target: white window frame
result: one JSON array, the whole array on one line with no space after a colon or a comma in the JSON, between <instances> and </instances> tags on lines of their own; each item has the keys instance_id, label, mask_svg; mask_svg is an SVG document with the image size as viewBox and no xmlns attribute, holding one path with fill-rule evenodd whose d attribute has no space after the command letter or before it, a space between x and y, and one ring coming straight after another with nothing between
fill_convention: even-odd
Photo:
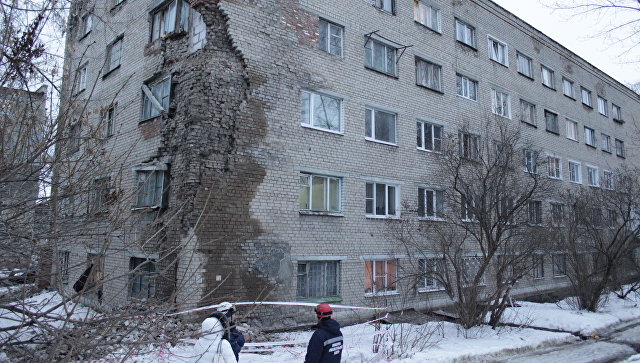
<instances>
[{"instance_id":1,"label":"white window frame","mask_svg":"<svg viewBox=\"0 0 640 363\"><path fill-rule=\"evenodd\" d=\"M612 104L612 117L614 121L622 121L622 114L621 107L613 103Z\"/></svg>"},{"instance_id":2,"label":"white window frame","mask_svg":"<svg viewBox=\"0 0 640 363\"><path fill-rule=\"evenodd\" d=\"M566 137L571 140L576 141L578 141L578 122L567 118L566 121Z\"/></svg>"},{"instance_id":3,"label":"white window frame","mask_svg":"<svg viewBox=\"0 0 640 363\"><path fill-rule=\"evenodd\" d=\"M417 149L427 151L439 153L443 152L444 132L444 126L439 124L421 120L417 120ZM428 144L431 144L431 148L429 148Z\"/></svg>"},{"instance_id":4,"label":"white window frame","mask_svg":"<svg viewBox=\"0 0 640 363\"><path fill-rule=\"evenodd\" d=\"M438 64L420 57L416 56L415 58L416 80L416 84L423 87L440 92L444 91L443 90L442 83L442 66ZM423 70L421 73L421 69Z\"/></svg>"},{"instance_id":5,"label":"white window frame","mask_svg":"<svg viewBox=\"0 0 640 363\"><path fill-rule=\"evenodd\" d=\"M299 173L299 208L300 212L318 213L341 214L342 212L343 181L341 177L303 172ZM323 208L314 208L313 202L314 200L314 180L323 180L322 191L324 197L322 202L323 204ZM306 192L307 207L302 206L302 194ZM332 191L332 182L337 183L337 190L334 191L338 194L337 195L333 195ZM333 198L336 198L337 204L337 208L331 208Z\"/></svg>"},{"instance_id":6,"label":"white window frame","mask_svg":"<svg viewBox=\"0 0 640 363\"><path fill-rule=\"evenodd\" d=\"M497 89L492 87L492 112L496 115L511 119L510 94L502 90Z\"/></svg>"},{"instance_id":7,"label":"white window frame","mask_svg":"<svg viewBox=\"0 0 640 363\"><path fill-rule=\"evenodd\" d=\"M472 196L470 199L466 196L470 193L464 194L461 193L460 198L461 198L460 203L461 212L460 219L466 222L471 222L478 221L474 211L475 207L475 201Z\"/></svg>"},{"instance_id":8,"label":"white window frame","mask_svg":"<svg viewBox=\"0 0 640 363\"><path fill-rule=\"evenodd\" d=\"M85 62L77 68L76 73L76 81L75 79L76 87L75 92L76 94L81 92L85 90L86 89L87 77L88 62Z\"/></svg>"},{"instance_id":9,"label":"white window frame","mask_svg":"<svg viewBox=\"0 0 640 363\"><path fill-rule=\"evenodd\" d=\"M601 133L601 148L604 152L611 153L611 137L608 135L604 133Z\"/></svg>"},{"instance_id":10,"label":"white window frame","mask_svg":"<svg viewBox=\"0 0 640 363\"><path fill-rule=\"evenodd\" d=\"M600 186L599 175L599 168L595 166L586 164L588 180L588 185L594 187L598 187Z\"/></svg>"},{"instance_id":11,"label":"white window frame","mask_svg":"<svg viewBox=\"0 0 640 363\"><path fill-rule=\"evenodd\" d=\"M343 26L339 25L325 19L319 18L319 34L318 39L319 45L319 49L325 52L339 57L343 57L344 30ZM322 40L322 35L324 31L325 37L324 43Z\"/></svg>"},{"instance_id":12,"label":"white window frame","mask_svg":"<svg viewBox=\"0 0 640 363\"><path fill-rule=\"evenodd\" d=\"M300 122L302 126L327 132L342 134L343 132L343 117L342 98L319 92L315 92L307 90L301 90L301 113ZM337 126L328 123L324 125L318 123L320 118L317 117L315 110L318 102L321 102L325 109L328 101L330 105L336 101L338 105L337 115L339 124Z\"/></svg>"},{"instance_id":13,"label":"white window frame","mask_svg":"<svg viewBox=\"0 0 640 363\"><path fill-rule=\"evenodd\" d=\"M575 100L575 95L574 82L564 77L562 78L563 90L563 94L568 97Z\"/></svg>"},{"instance_id":14,"label":"white window frame","mask_svg":"<svg viewBox=\"0 0 640 363\"><path fill-rule=\"evenodd\" d=\"M438 33L441 33L441 10L437 7L430 3L420 0L416 0L418 1L414 1L414 21Z\"/></svg>"},{"instance_id":15,"label":"white window frame","mask_svg":"<svg viewBox=\"0 0 640 363\"><path fill-rule=\"evenodd\" d=\"M445 195L444 190L436 188L426 187L418 187L418 216L422 218L431 219L437 219L441 220L445 217L444 210L444 201Z\"/></svg>"},{"instance_id":16,"label":"white window frame","mask_svg":"<svg viewBox=\"0 0 640 363\"><path fill-rule=\"evenodd\" d=\"M116 121L117 103L112 103L107 109L104 113L105 133L105 137L109 137L115 134L116 128Z\"/></svg>"},{"instance_id":17,"label":"white window frame","mask_svg":"<svg viewBox=\"0 0 640 363\"><path fill-rule=\"evenodd\" d=\"M614 190L614 176L612 171L610 170L603 170L602 185L604 189L613 190Z\"/></svg>"},{"instance_id":18,"label":"white window frame","mask_svg":"<svg viewBox=\"0 0 640 363\"><path fill-rule=\"evenodd\" d=\"M582 104L588 106L589 108L593 108L592 103L591 91L586 88L581 86L581 100Z\"/></svg>"},{"instance_id":19,"label":"white window frame","mask_svg":"<svg viewBox=\"0 0 640 363\"><path fill-rule=\"evenodd\" d=\"M419 283L418 292L422 292L439 291L444 290L444 286L435 275L444 273L446 260L441 256L436 257L426 256L428 257L418 259L418 267L420 276Z\"/></svg>"},{"instance_id":20,"label":"white window frame","mask_svg":"<svg viewBox=\"0 0 640 363\"><path fill-rule=\"evenodd\" d=\"M550 68L544 65L541 65L541 81L543 85L551 89L555 90L555 72Z\"/></svg>"},{"instance_id":21,"label":"white window frame","mask_svg":"<svg viewBox=\"0 0 640 363\"><path fill-rule=\"evenodd\" d=\"M538 167L537 163L538 159L538 152L534 150L528 149L523 149L524 164L523 168L524 172L535 174L539 173L538 172Z\"/></svg>"},{"instance_id":22,"label":"white window frame","mask_svg":"<svg viewBox=\"0 0 640 363\"><path fill-rule=\"evenodd\" d=\"M508 47L507 43L500 40L488 34L488 47L489 59L494 61L507 67L509 67L508 51Z\"/></svg>"},{"instance_id":23,"label":"white window frame","mask_svg":"<svg viewBox=\"0 0 640 363\"><path fill-rule=\"evenodd\" d=\"M468 23L457 18L455 20L455 36L457 41L470 47L474 49L478 48L477 47L476 42L476 28Z\"/></svg>"},{"instance_id":24,"label":"white window frame","mask_svg":"<svg viewBox=\"0 0 640 363\"><path fill-rule=\"evenodd\" d=\"M382 109L367 106L365 109L365 140L391 145L397 145L397 113L392 112ZM392 132L393 140L388 141L378 137L381 136L376 134L376 121L378 113L384 113L393 116L393 128Z\"/></svg>"},{"instance_id":25,"label":"white window frame","mask_svg":"<svg viewBox=\"0 0 640 363\"><path fill-rule=\"evenodd\" d=\"M584 126L584 141L586 145L596 148L596 143L597 142L596 137L595 129L592 128L587 126Z\"/></svg>"},{"instance_id":26,"label":"white window frame","mask_svg":"<svg viewBox=\"0 0 640 363\"><path fill-rule=\"evenodd\" d=\"M365 40L365 67L376 71L396 77L398 72L397 61L397 48L392 45L386 43L372 38L369 35ZM382 68L376 66L375 57L376 52L374 51L374 47L384 47L384 64Z\"/></svg>"},{"instance_id":27,"label":"white window frame","mask_svg":"<svg viewBox=\"0 0 640 363\"><path fill-rule=\"evenodd\" d=\"M578 184L582 184L582 180L581 163L577 161L572 160L568 160L568 178L570 182ZM572 169L572 165L576 168L574 172ZM575 179L574 177L575 174Z\"/></svg>"},{"instance_id":28,"label":"white window frame","mask_svg":"<svg viewBox=\"0 0 640 363\"><path fill-rule=\"evenodd\" d=\"M117 37L114 41L107 46L105 65L105 75L116 69L120 67L122 58L123 50L123 41L124 37L122 36Z\"/></svg>"},{"instance_id":29,"label":"white window frame","mask_svg":"<svg viewBox=\"0 0 640 363\"><path fill-rule=\"evenodd\" d=\"M598 111L600 114L606 117L608 117L608 107L607 100L604 98L598 95L597 97Z\"/></svg>"},{"instance_id":30,"label":"white window frame","mask_svg":"<svg viewBox=\"0 0 640 363\"><path fill-rule=\"evenodd\" d=\"M369 218L396 218L400 216L400 186L397 184L383 182L367 181L365 185L365 215ZM384 210L382 214L377 214L378 204L378 186L382 186L384 189ZM372 195L368 192L371 185ZM390 204L393 204L393 209L390 211ZM393 195L393 200L390 200L390 195ZM371 209L369 209L369 204L371 205Z\"/></svg>"},{"instance_id":31,"label":"white window frame","mask_svg":"<svg viewBox=\"0 0 640 363\"><path fill-rule=\"evenodd\" d=\"M556 112L546 109L544 110L545 124L545 130L554 134L558 135L560 134L559 125L559 114ZM551 117L550 119L548 116L549 114Z\"/></svg>"},{"instance_id":32,"label":"white window frame","mask_svg":"<svg viewBox=\"0 0 640 363\"><path fill-rule=\"evenodd\" d=\"M477 101L478 91L478 82L471 78L461 74L456 74L456 83L457 95L459 96L473 101Z\"/></svg>"},{"instance_id":33,"label":"white window frame","mask_svg":"<svg viewBox=\"0 0 640 363\"><path fill-rule=\"evenodd\" d=\"M547 155L547 164L548 176L553 179L562 179L562 160L559 156L551 154Z\"/></svg>"},{"instance_id":34,"label":"white window frame","mask_svg":"<svg viewBox=\"0 0 640 363\"><path fill-rule=\"evenodd\" d=\"M518 73L527 77L527 78L534 79L533 72L533 60L529 57L520 52L516 52L517 58L517 69Z\"/></svg>"},{"instance_id":35,"label":"white window frame","mask_svg":"<svg viewBox=\"0 0 640 363\"><path fill-rule=\"evenodd\" d=\"M371 281L365 281L365 296L392 295L397 294L398 274L398 259L392 258L382 258L378 259L365 259L365 274L366 276L367 263L371 263ZM382 290L378 290L376 286L376 279L381 277L384 287ZM391 261L394 266L395 276L391 276L392 272L389 267ZM384 262L382 271L378 271L377 267L379 262ZM371 283L371 291L367 291L366 286L367 283ZM393 278L393 282L389 280Z\"/></svg>"},{"instance_id":36,"label":"white window frame","mask_svg":"<svg viewBox=\"0 0 640 363\"><path fill-rule=\"evenodd\" d=\"M536 117L536 105L530 102L520 98L521 121L534 126L537 124Z\"/></svg>"}]
</instances>

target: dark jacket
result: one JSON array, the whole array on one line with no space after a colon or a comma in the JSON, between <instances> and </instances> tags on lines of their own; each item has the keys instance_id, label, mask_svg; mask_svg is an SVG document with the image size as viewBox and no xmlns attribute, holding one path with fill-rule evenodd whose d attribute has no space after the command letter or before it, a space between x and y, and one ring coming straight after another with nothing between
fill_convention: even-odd
<instances>
[{"instance_id":1,"label":"dark jacket","mask_svg":"<svg viewBox=\"0 0 640 363\"><path fill-rule=\"evenodd\" d=\"M328 319L322 320L317 324L317 329L313 334L309 342L305 359L305 363L340 363L343 346L343 337L341 332L339 323L332 319Z\"/></svg>"},{"instance_id":2,"label":"dark jacket","mask_svg":"<svg viewBox=\"0 0 640 363\"><path fill-rule=\"evenodd\" d=\"M239 332L235 326L232 326L229 330L229 335L228 333L229 339L229 341L237 361L239 361L239 353L244 345L245 344L245 340L243 335L240 331Z\"/></svg>"}]
</instances>

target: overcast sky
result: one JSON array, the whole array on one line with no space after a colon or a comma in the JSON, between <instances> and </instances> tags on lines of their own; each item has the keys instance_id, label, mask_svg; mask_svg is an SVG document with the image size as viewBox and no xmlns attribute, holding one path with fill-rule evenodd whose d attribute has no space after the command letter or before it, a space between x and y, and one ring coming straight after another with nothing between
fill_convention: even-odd
<instances>
[{"instance_id":1,"label":"overcast sky","mask_svg":"<svg viewBox=\"0 0 640 363\"><path fill-rule=\"evenodd\" d=\"M607 14L603 16L590 15L576 16L574 11L566 10L555 10L545 5L553 4L553 0L492 0L495 2L600 69L624 84L640 82L640 62L635 61L637 54L624 54L630 47L615 40L610 37L602 36L597 36L607 25L620 22L631 16L640 16L640 14L631 12L612 14Z\"/></svg>"}]
</instances>

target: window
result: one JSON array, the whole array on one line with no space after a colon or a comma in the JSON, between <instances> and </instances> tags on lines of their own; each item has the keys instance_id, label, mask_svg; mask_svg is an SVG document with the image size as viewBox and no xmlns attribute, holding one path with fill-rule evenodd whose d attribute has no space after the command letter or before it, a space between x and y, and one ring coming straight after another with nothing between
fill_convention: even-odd
<instances>
[{"instance_id":1,"label":"window","mask_svg":"<svg viewBox=\"0 0 640 363\"><path fill-rule=\"evenodd\" d=\"M457 74L456 79L457 95L461 96L468 99L476 101L477 99L477 88L478 84L477 81L471 79L463 75Z\"/></svg>"},{"instance_id":2,"label":"window","mask_svg":"<svg viewBox=\"0 0 640 363\"><path fill-rule=\"evenodd\" d=\"M475 202L472 195L469 193L465 194L461 194L461 219L465 221L475 221L476 217L474 212L475 208Z\"/></svg>"},{"instance_id":3,"label":"window","mask_svg":"<svg viewBox=\"0 0 640 363\"><path fill-rule=\"evenodd\" d=\"M398 215L398 196L399 188L394 185L379 183L366 183L366 215L371 216L387 216L394 217Z\"/></svg>"},{"instance_id":4,"label":"window","mask_svg":"<svg viewBox=\"0 0 640 363\"><path fill-rule=\"evenodd\" d=\"M74 154L79 151L80 147L81 139L81 126L80 122L78 122L70 126L68 138L68 155Z\"/></svg>"},{"instance_id":5,"label":"window","mask_svg":"<svg viewBox=\"0 0 640 363\"><path fill-rule=\"evenodd\" d=\"M113 0L114 4L113 6L115 7L116 6L124 2L126 0Z\"/></svg>"},{"instance_id":6,"label":"window","mask_svg":"<svg viewBox=\"0 0 640 363\"><path fill-rule=\"evenodd\" d=\"M297 263L297 298L302 299L331 297L339 297L340 261L306 261Z\"/></svg>"},{"instance_id":7,"label":"window","mask_svg":"<svg viewBox=\"0 0 640 363\"><path fill-rule=\"evenodd\" d=\"M444 191L424 188L418 188L418 216L422 217L435 218L444 218Z\"/></svg>"},{"instance_id":8,"label":"window","mask_svg":"<svg viewBox=\"0 0 640 363\"><path fill-rule=\"evenodd\" d=\"M515 220L514 217L515 217L514 202L514 197L505 196L500 198L497 204L497 216L499 221L508 224L513 224Z\"/></svg>"},{"instance_id":9,"label":"window","mask_svg":"<svg viewBox=\"0 0 640 363\"><path fill-rule=\"evenodd\" d=\"M596 147L596 141L595 130L589 127L585 126L584 129L584 135L585 143L590 146L595 147Z\"/></svg>"},{"instance_id":10,"label":"window","mask_svg":"<svg viewBox=\"0 0 640 363\"><path fill-rule=\"evenodd\" d=\"M143 84L143 110L142 119L144 120L159 116L162 111L167 111L170 103L171 79L172 78L168 77L148 86Z\"/></svg>"},{"instance_id":11,"label":"window","mask_svg":"<svg viewBox=\"0 0 640 363\"><path fill-rule=\"evenodd\" d=\"M69 261L70 251L58 251L58 276L59 282L63 284L67 284L69 279Z\"/></svg>"},{"instance_id":12,"label":"window","mask_svg":"<svg viewBox=\"0 0 640 363\"><path fill-rule=\"evenodd\" d=\"M566 255L564 254L554 254L552 255L553 263L553 273L554 277L565 276L566 274Z\"/></svg>"},{"instance_id":13,"label":"window","mask_svg":"<svg viewBox=\"0 0 640 363\"><path fill-rule=\"evenodd\" d=\"M132 298L146 300L155 296L156 285L155 281L156 273L155 261L144 258L131 257L129 267L130 271L129 276L129 285L130 283L129 296Z\"/></svg>"},{"instance_id":14,"label":"window","mask_svg":"<svg viewBox=\"0 0 640 363\"><path fill-rule=\"evenodd\" d=\"M106 138L115 134L116 123L115 125L116 120L115 116L116 112L116 104L112 104L104 113L105 134Z\"/></svg>"},{"instance_id":15,"label":"window","mask_svg":"<svg viewBox=\"0 0 640 363\"><path fill-rule=\"evenodd\" d=\"M108 203L111 191L111 181L110 177L104 177L93 180L93 184L89 206L89 212L100 213L98 212L103 212Z\"/></svg>"},{"instance_id":16,"label":"window","mask_svg":"<svg viewBox=\"0 0 640 363\"><path fill-rule=\"evenodd\" d=\"M538 225L542 224L542 202L540 201L529 201L528 204L528 223Z\"/></svg>"},{"instance_id":17,"label":"window","mask_svg":"<svg viewBox=\"0 0 640 363\"><path fill-rule=\"evenodd\" d=\"M341 212L341 188L342 182L340 178L334 177L301 173L299 180L299 207L301 211L330 212Z\"/></svg>"},{"instance_id":18,"label":"window","mask_svg":"<svg viewBox=\"0 0 640 363\"><path fill-rule=\"evenodd\" d=\"M560 179L562 178L561 171L561 160L559 157L550 155L547 159L548 171L549 178L550 177L556 179Z\"/></svg>"},{"instance_id":19,"label":"window","mask_svg":"<svg viewBox=\"0 0 640 363\"><path fill-rule=\"evenodd\" d=\"M394 0L371 0L372 3L375 7L387 12L392 13L394 12Z\"/></svg>"},{"instance_id":20,"label":"window","mask_svg":"<svg viewBox=\"0 0 640 363\"><path fill-rule=\"evenodd\" d=\"M463 282L464 286L470 286L478 274L483 263L483 257L463 257L463 269L464 267L463 276ZM485 282L485 278L484 273L478 280L479 285L483 285Z\"/></svg>"},{"instance_id":21,"label":"window","mask_svg":"<svg viewBox=\"0 0 640 363\"><path fill-rule=\"evenodd\" d=\"M527 123L531 125L536 125L536 118L535 105L529 102L524 100L520 100L521 114L521 121Z\"/></svg>"},{"instance_id":22,"label":"window","mask_svg":"<svg viewBox=\"0 0 640 363\"><path fill-rule=\"evenodd\" d=\"M604 170L603 173L603 187L606 189L613 190L614 188L613 176L613 172L608 170Z\"/></svg>"},{"instance_id":23,"label":"window","mask_svg":"<svg viewBox=\"0 0 640 363\"><path fill-rule=\"evenodd\" d=\"M460 131L458 136L459 150L459 154L461 157L473 160L479 160L479 146L480 136L476 135L465 132Z\"/></svg>"},{"instance_id":24,"label":"window","mask_svg":"<svg viewBox=\"0 0 640 363\"><path fill-rule=\"evenodd\" d=\"M489 53L489 58L503 65L508 66L508 49L506 43L500 41L490 36L488 37Z\"/></svg>"},{"instance_id":25,"label":"window","mask_svg":"<svg viewBox=\"0 0 640 363\"><path fill-rule=\"evenodd\" d=\"M342 124L341 119L342 115L341 106L341 99L321 94L306 91L302 91L301 96L301 124L313 128L331 131L340 132L342 128Z\"/></svg>"},{"instance_id":26,"label":"window","mask_svg":"<svg viewBox=\"0 0 640 363\"><path fill-rule=\"evenodd\" d=\"M548 110L544 110L546 129L547 131L555 134L559 134L558 114L557 116L557 114Z\"/></svg>"},{"instance_id":27,"label":"window","mask_svg":"<svg viewBox=\"0 0 640 363\"><path fill-rule=\"evenodd\" d=\"M421 121L417 121L417 145L418 149L438 152L442 152L443 131L443 127L439 125Z\"/></svg>"},{"instance_id":28,"label":"window","mask_svg":"<svg viewBox=\"0 0 640 363\"><path fill-rule=\"evenodd\" d=\"M540 254L535 254L532 256L533 260L533 268L532 272L533 278L538 279L544 278L544 255Z\"/></svg>"},{"instance_id":29,"label":"window","mask_svg":"<svg viewBox=\"0 0 640 363\"><path fill-rule=\"evenodd\" d=\"M564 225L564 205L559 203L552 203L550 204L551 208L551 224L556 227L559 227Z\"/></svg>"},{"instance_id":30,"label":"window","mask_svg":"<svg viewBox=\"0 0 640 363\"><path fill-rule=\"evenodd\" d=\"M441 66L416 57L416 80L417 84L437 91L442 91L441 76L442 67Z\"/></svg>"},{"instance_id":31,"label":"window","mask_svg":"<svg viewBox=\"0 0 640 363\"><path fill-rule=\"evenodd\" d=\"M443 289L443 285L440 279L445 270L444 268L445 260L442 258L427 258L425 259L419 259L418 262L419 272L421 276L418 286L419 289L425 291L434 290L438 290Z\"/></svg>"},{"instance_id":32,"label":"window","mask_svg":"<svg viewBox=\"0 0 640 363\"><path fill-rule=\"evenodd\" d=\"M580 163L570 161L568 162L569 170L569 180L572 182L579 183L583 182L581 180L581 167Z\"/></svg>"},{"instance_id":33,"label":"window","mask_svg":"<svg viewBox=\"0 0 640 363\"><path fill-rule=\"evenodd\" d=\"M575 99L574 88L574 83L570 80L563 77L562 81L563 85L563 94L568 97Z\"/></svg>"},{"instance_id":34,"label":"window","mask_svg":"<svg viewBox=\"0 0 640 363\"><path fill-rule=\"evenodd\" d=\"M605 116L608 116L608 113L607 100L603 98L600 96L597 97L598 111L599 113Z\"/></svg>"},{"instance_id":35,"label":"window","mask_svg":"<svg viewBox=\"0 0 640 363\"><path fill-rule=\"evenodd\" d=\"M369 260L365 261L365 294L372 294L390 292L396 292L397 266L397 261L393 259L389 260Z\"/></svg>"},{"instance_id":36,"label":"window","mask_svg":"<svg viewBox=\"0 0 640 363\"><path fill-rule=\"evenodd\" d=\"M91 253L87 253L87 268L85 271L87 278L83 288L84 292L89 293L97 298L100 302L102 298L103 287L104 263L104 255Z\"/></svg>"},{"instance_id":37,"label":"window","mask_svg":"<svg viewBox=\"0 0 640 363\"><path fill-rule=\"evenodd\" d=\"M616 139L615 139L616 156L625 158L624 143L622 140Z\"/></svg>"},{"instance_id":38,"label":"window","mask_svg":"<svg viewBox=\"0 0 640 363\"><path fill-rule=\"evenodd\" d=\"M541 73L542 83L543 85L555 90L555 78L554 71L547 67L543 65L541 65Z\"/></svg>"},{"instance_id":39,"label":"window","mask_svg":"<svg viewBox=\"0 0 640 363\"><path fill-rule=\"evenodd\" d=\"M136 170L137 186L138 186L136 208L158 208L162 206L163 200L164 185L166 182L165 178L166 178L164 170L152 170Z\"/></svg>"},{"instance_id":40,"label":"window","mask_svg":"<svg viewBox=\"0 0 640 363\"><path fill-rule=\"evenodd\" d=\"M602 133L601 134L601 146L602 150L606 152L611 153L611 144L610 139L611 139L609 135Z\"/></svg>"},{"instance_id":41,"label":"window","mask_svg":"<svg viewBox=\"0 0 640 363\"><path fill-rule=\"evenodd\" d=\"M89 64L85 63L79 67L78 68L76 72L75 87L75 93L79 93L85 90L86 89L87 73L87 67L88 65Z\"/></svg>"},{"instance_id":42,"label":"window","mask_svg":"<svg viewBox=\"0 0 640 363\"><path fill-rule=\"evenodd\" d=\"M188 2L184 0L173 0L158 8L152 12L151 37L151 41L153 41L164 37L168 34L178 31L185 31L188 23L189 7Z\"/></svg>"},{"instance_id":43,"label":"window","mask_svg":"<svg viewBox=\"0 0 640 363\"><path fill-rule=\"evenodd\" d=\"M440 9L434 7L423 2L418 0L419 1L414 1L414 20L419 23L439 33L441 32L441 28Z\"/></svg>"},{"instance_id":44,"label":"window","mask_svg":"<svg viewBox=\"0 0 640 363\"><path fill-rule=\"evenodd\" d=\"M602 209L598 207L592 207L591 210L591 216L590 222L591 220L591 226L597 228L601 228L603 225L603 220Z\"/></svg>"},{"instance_id":45,"label":"window","mask_svg":"<svg viewBox=\"0 0 640 363\"><path fill-rule=\"evenodd\" d=\"M475 49L476 47L475 33L476 33L475 27L472 26L458 19L455 19L456 33L456 40Z\"/></svg>"},{"instance_id":46,"label":"window","mask_svg":"<svg viewBox=\"0 0 640 363\"><path fill-rule=\"evenodd\" d=\"M343 42L343 27L337 25L322 19L320 19L319 24L319 48L324 51L331 54L338 56L342 56Z\"/></svg>"},{"instance_id":47,"label":"window","mask_svg":"<svg viewBox=\"0 0 640 363\"><path fill-rule=\"evenodd\" d=\"M591 98L591 91L583 87L581 87L581 99L583 104L589 107L592 107Z\"/></svg>"},{"instance_id":48,"label":"window","mask_svg":"<svg viewBox=\"0 0 640 363\"><path fill-rule=\"evenodd\" d=\"M365 47L365 66L372 69L395 76L396 74L396 55L397 49L393 47L367 37Z\"/></svg>"},{"instance_id":49,"label":"window","mask_svg":"<svg viewBox=\"0 0 640 363\"><path fill-rule=\"evenodd\" d=\"M107 53L105 75L112 71L120 66L121 62L122 48L123 40L122 36L118 38L107 47Z\"/></svg>"},{"instance_id":50,"label":"window","mask_svg":"<svg viewBox=\"0 0 640 363\"><path fill-rule=\"evenodd\" d=\"M392 144L396 144L396 114L370 108L367 108L365 114L365 135L366 139Z\"/></svg>"},{"instance_id":51,"label":"window","mask_svg":"<svg viewBox=\"0 0 640 363\"><path fill-rule=\"evenodd\" d=\"M533 150L525 149L523 150L524 158L524 171L530 173L537 173L537 171L538 153Z\"/></svg>"},{"instance_id":52,"label":"window","mask_svg":"<svg viewBox=\"0 0 640 363\"><path fill-rule=\"evenodd\" d=\"M493 113L507 118L511 118L510 103L510 95L504 92L492 88L492 109Z\"/></svg>"},{"instance_id":53,"label":"window","mask_svg":"<svg viewBox=\"0 0 640 363\"><path fill-rule=\"evenodd\" d=\"M576 141L578 140L578 123L575 121L568 119L566 121L566 133L567 131L566 137L569 139Z\"/></svg>"},{"instance_id":54,"label":"window","mask_svg":"<svg viewBox=\"0 0 640 363\"><path fill-rule=\"evenodd\" d=\"M596 167L591 166L587 166L588 181L588 185L591 186L599 186L599 175L598 168Z\"/></svg>"},{"instance_id":55,"label":"window","mask_svg":"<svg viewBox=\"0 0 640 363\"><path fill-rule=\"evenodd\" d=\"M532 60L530 57L526 56L521 53L517 52L517 71L521 74L529 78L533 78L533 75Z\"/></svg>"},{"instance_id":56,"label":"window","mask_svg":"<svg viewBox=\"0 0 640 363\"><path fill-rule=\"evenodd\" d=\"M82 17L81 22L81 37L79 38L83 38L86 36L91 32L93 24L93 15L91 14L86 14Z\"/></svg>"},{"instance_id":57,"label":"window","mask_svg":"<svg viewBox=\"0 0 640 363\"><path fill-rule=\"evenodd\" d=\"M608 209L607 212L607 227L611 228L615 228L617 223L617 215L616 211L612 209Z\"/></svg>"},{"instance_id":58,"label":"window","mask_svg":"<svg viewBox=\"0 0 640 363\"><path fill-rule=\"evenodd\" d=\"M612 116L614 121L622 121L622 119L621 108L618 106L612 103Z\"/></svg>"}]
</instances>

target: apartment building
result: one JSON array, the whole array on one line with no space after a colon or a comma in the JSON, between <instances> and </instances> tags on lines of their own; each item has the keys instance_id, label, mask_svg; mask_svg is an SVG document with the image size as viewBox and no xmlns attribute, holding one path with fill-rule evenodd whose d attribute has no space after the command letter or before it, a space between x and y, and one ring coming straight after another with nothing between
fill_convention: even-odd
<instances>
[{"instance_id":1,"label":"apartment building","mask_svg":"<svg viewBox=\"0 0 640 363\"><path fill-rule=\"evenodd\" d=\"M72 12L66 58L65 104L80 111L64 126L72 139L99 133L106 167L85 182L96 187L92 198L62 204L91 204L66 214L68 223L89 220L97 233L59 242L64 290L92 267L101 291L98 303L115 306L139 299L169 298L185 306L203 304L224 295L238 301L250 299L324 301L372 305L378 297L423 308L445 305L449 300L432 280L408 285L397 276L408 256L398 252L386 233L388 218L403 219L403 204L419 205L418 198L434 207L422 212L425 219L437 219L447 204L441 192L449 188L437 162L447 134L469 144L482 138L487 117L500 118L545 153L548 177L557 179L558 189L578 185L609 188L615 168L638 163L633 139L640 102L634 92L491 1L387 0L328 1L294 0L219 1L215 2L105 0L77 2ZM521 293L535 293L565 286L562 262L547 256L537 265L532 278L520 287ZM118 224L85 211L118 212ZM542 201L539 218L547 218L552 208L550 201ZM280 325L297 315L280 315ZM72 158L82 145L68 153Z\"/></svg>"}]
</instances>

